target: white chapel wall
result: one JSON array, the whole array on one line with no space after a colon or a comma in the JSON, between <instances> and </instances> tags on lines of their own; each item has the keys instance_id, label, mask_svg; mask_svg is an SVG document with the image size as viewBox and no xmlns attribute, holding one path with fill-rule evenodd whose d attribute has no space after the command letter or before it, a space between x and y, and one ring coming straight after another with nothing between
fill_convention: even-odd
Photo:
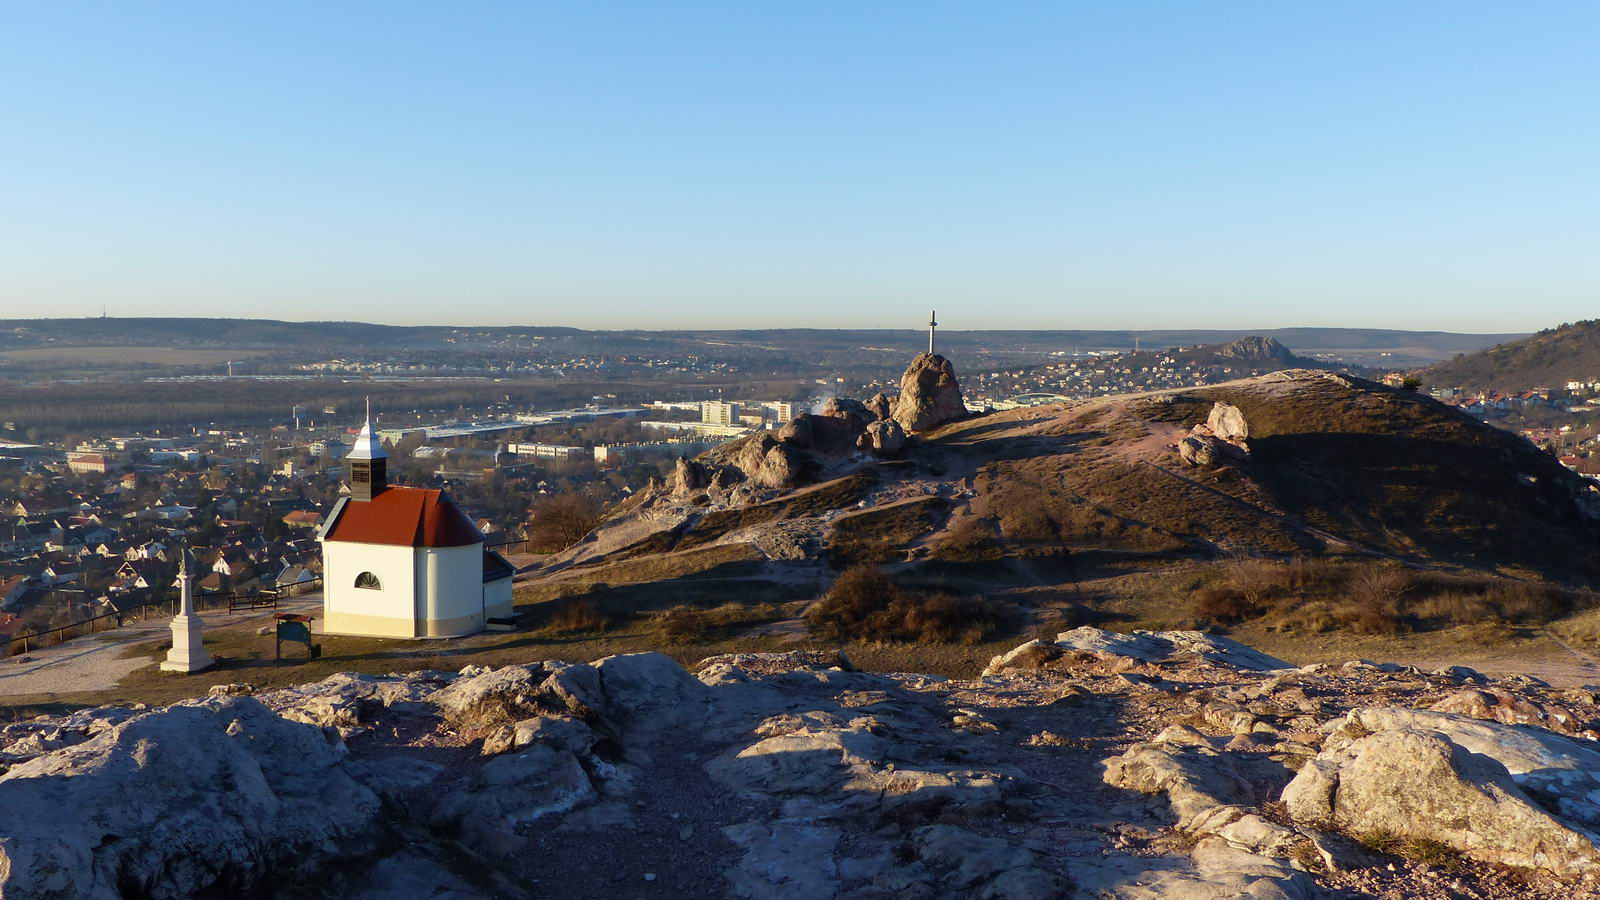
<instances>
[{"instance_id":1,"label":"white chapel wall","mask_svg":"<svg viewBox=\"0 0 1600 900\"><path fill-rule=\"evenodd\" d=\"M328 633L412 638L418 634L415 618L416 600L413 547L327 540L324 544L324 631ZM354 587L356 576L369 570L380 578L381 591Z\"/></svg>"},{"instance_id":2,"label":"white chapel wall","mask_svg":"<svg viewBox=\"0 0 1600 900\"><path fill-rule=\"evenodd\" d=\"M448 636L476 632L484 627L482 582L483 550L480 544L459 547L421 548L418 554L418 581L420 592L417 608L421 622L420 634L427 636Z\"/></svg>"}]
</instances>

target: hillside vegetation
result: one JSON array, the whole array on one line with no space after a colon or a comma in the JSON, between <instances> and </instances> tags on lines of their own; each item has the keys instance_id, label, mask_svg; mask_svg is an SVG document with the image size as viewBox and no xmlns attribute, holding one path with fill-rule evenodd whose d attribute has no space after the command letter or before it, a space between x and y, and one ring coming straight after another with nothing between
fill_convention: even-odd
<instances>
[{"instance_id":1,"label":"hillside vegetation","mask_svg":"<svg viewBox=\"0 0 1600 900\"><path fill-rule=\"evenodd\" d=\"M1476 389L1525 390L1540 387L1559 388L1569 381L1600 381L1600 319L1578 322L1543 331L1521 340L1502 344L1423 369L1418 373L1427 385L1443 387L1464 387Z\"/></svg>"}]
</instances>

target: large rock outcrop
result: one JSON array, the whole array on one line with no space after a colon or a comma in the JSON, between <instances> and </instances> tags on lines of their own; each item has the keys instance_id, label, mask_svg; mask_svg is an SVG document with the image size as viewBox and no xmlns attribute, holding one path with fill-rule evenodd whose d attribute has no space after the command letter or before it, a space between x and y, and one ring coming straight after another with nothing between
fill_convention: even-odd
<instances>
[{"instance_id":1,"label":"large rock outcrop","mask_svg":"<svg viewBox=\"0 0 1600 900\"><path fill-rule=\"evenodd\" d=\"M263 887L274 870L281 876L297 871L303 862L338 849L356 854L371 841L380 799L345 769L345 743L322 728L285 719L251 697L218 697L135 715L78 745L37 757L12 768L0 777L0 893L10 900L45 898L188 897L222 888L241 894Z\"/></svg>"},{"instance_id":2,"label":"large rock outcrop","mask_svg":"<svg viewBox=\"0 0 1600 900\"><path fill-rule=\"evenodd\" d=\"M940 354L922 353L915 358L902 376L899 396L895 403L892 417L908 433L924 431L964 417L966 412L959 385L951 363Z\"/></svg>"},{"instance_id":3,"label":"large rock outcrop","mask_svg":"<svg viewBox=\"0 0 1600 900\"><path fill-rule=\"evenodd\" d=\"M1371 734L1337 750L1326 750L1302 770L1284 791L1283 800L1293 818L1315 824L1330 824L1355 834L1382 833L1416 840L1437 841L1479 860L1506 866L1543 869L1564 875L1600 871L1600 839L1575 823L1564 822L1541 807L1516 782L1506 767L1492 757L1472 752L1437 732L1394 728Z\"/></svg>"}]
</instances>

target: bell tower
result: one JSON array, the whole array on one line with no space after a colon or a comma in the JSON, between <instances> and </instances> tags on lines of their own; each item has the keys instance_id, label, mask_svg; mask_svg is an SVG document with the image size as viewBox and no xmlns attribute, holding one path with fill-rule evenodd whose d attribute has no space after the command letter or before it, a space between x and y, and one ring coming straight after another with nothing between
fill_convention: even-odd
<instances>
[{"instance_id":1,"label":"bell tower","mask_svg":"<svg viewBox=\"0 0 1600 900\"><path fill-rule=\"evenodd\" d=\"M386 488L386 473L387 453L373 431L369 398L365 423L346 458L350 468L351 500L369 502Z\"/></svg>"}]
</instances>

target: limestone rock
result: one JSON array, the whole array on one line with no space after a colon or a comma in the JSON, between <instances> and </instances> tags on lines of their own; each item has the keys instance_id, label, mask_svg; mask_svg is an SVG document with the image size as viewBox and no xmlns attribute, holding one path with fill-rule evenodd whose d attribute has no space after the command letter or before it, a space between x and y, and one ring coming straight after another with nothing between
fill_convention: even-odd
<instances>
[{"instance_id":1,"label":"limestone rock","mask_svg":"<svg viewBox=\"0 0 1600 900\"><path fill-rule=\"evenodd\" d=\"M1399 708L1379 707L1356 709L1336 725L1324 744L1324 753L1336 753L1367 735L1379 732L1403 730L1435 735L1478 755L1494 760L1508 771L1517 786L1540 799L1541 805L1564 818L1600 831L1600 806L1593 798L1600 797L1600 750L1590 741L1564 737L1539 728L1510 726L1441 712Z\"/></svg>"},{"instance_id":2,"label":"limestone rock","mask_svg":"<svg viewBox=\"0 0 1600 900\"><path fill-rule=\"evenodd\" d=\"M522 847L524 839L519 833L520 827L576 808L596 798L594 786L574 755L542 744L533 744L520 752L494 758L480 769L466 791L452 793L436 808L431 818L434 825L453 828L465 842L493 853L508 854Z\"/></svg>"},{"instance_id":3,"label":"limestone rock","mask_svg":"<svg viewBox=\"0 0 1600 900\"><path fill-rule=\"evenodd\" d=\"M898 454L904 449L906 442L906 434L898 422L892 419L872 421L866 425L858 440L858 447L881 456L893 456Z\"/></svg>"},{"instance_id":4,"label":"limestone rock","mask_svg":"<svg viewBox=\"0 0 1600 900\"><path fill-rule=\"evenodd\" d=\"M1199 746L1152 742L1136 745L1121 755L1103 760L1104 779L1107 784L1149 794L1165 793L1180 828L1193 829L1208 819L1215 823L1219 808L1233 808L1260 799L1260 793L1233 764L1232 756ZM1242 810L1225 817L1230 821L1242 815Z\"/></svg>"},{"instance_id":5,"label":"limestone rock","mask_svg":"<svg viewBox=\"0 0 1600 900\"><path fill-rule=\"evenodd\" d=\"M966 411L959 385L950 362L942 356L923 352L915 358L902 376L899 395L892 416L908 434L924 431L966 416Z\"/></svg>"},{"instance_id":6,"label":"limestone rock","mask_svg":"<svg viewBox=\"0 0 1600 900\"><path fill-rule=\"evenodd\" d=\"M1481 689L1463 689L1433 704L1431 710L1457 714L1509 724L1535 725L1565 734L1594 737L1595 733L1589 729L1586 717L1581 717L1571 709L1559 703L1533 700L1502 689L1485 688Z\"/></svg>"},{"instance_id":7,"label":"limestone rock","mask_svg":"<svg viewBox=\"0 0 1600 900\"><path fill-rule=\"evenodd\" d=\"M818 415L845 421L855 430L873 420L873 415L863 403L853 399L838 397L832 397L825 401Z\"/></svg>"},{"instance_id":8,"label":"limestone rock","mask_svg":"<svg viewBox=\"0 0 1600 900\"><path fill-rule=\"evenodd\" d=\"M803 447L809 447L814 441L814 417L807 412L796 416L785 423L777 430L776 437L779 442L793 444Z\"/></svg>"},{"instance_id":9,"label":"limestone rock","mask_svg":"<svg viewBox=\"0 0 1600 900\"><path fill-rule=\"evenodd\" d=\"M690 497L706 489L710 483L710 473L702 463L680 456L677 460L674 470L668 481L668 489L673 496L682 497Z\"/></svg>"},{"instance_id":10,"label":"limestone rock","mask_svg":"<svg viewBox=\"0 0 1600 900\"><path fill-rule=\"evenodd\" d=\"M748 440L738 451L736 464L751 483L763 488L788 489L798 486L803 480L805 468L804 454L793 444L780 442L767 434L760 434Z\"/></svg>"},{"instance_id":11,"label":"limestone rock","mask_svg":"<svg viewBox=\"0 0 1600 900\"><path fill-rule=\"evenodd\" d=\"M510 666L461 678L448 686L435 691L428 698L446 718L488 725L521 719L538 711L536 696L545 674L542 664Z\"/></svg>"},{"instance_id":12,"label":"limestone rock","mask_svg":"<svg viewBox=\"0 0 1600 900\"><path fill-rule=\"evenodd\" d=\"M833 896L837 890L838 868L833 858L840 834L839 829L803 822L781 820L772 823L748 822L723 828L722 833L744 852L741 864L725 873L729 883L729 896L754 900L808 900L812 898Z\"/></svg>"},{"instance_id":13,"label":"limestone rock","mask_svg":"<svg viewBox=\"0 0 1600 900\"><path fill-rule=\"evenodd\" d=\"M303 863L303 848L340 845L355 853L366 839L379 807L378 797L344 772L345 745L322 728L283 720L254 697L208 698L136 715L77 746L17 765L0 777L0 809L6 810L0 848L0 893L9 898L113 898L125 893L161 898L187 897L219 890L246 894L269 886L263 882L277 865L280 875Z\"/></svg>"},{"instance_id":14,"label":"limestone rock","mask_svg":"<svg viewBox=\"0 0 1600 900\"><path fill-rule=\"evenodd\" d=\"M1334 824L1356 835L1382 830L1396 835L1440 841L1474 858L1496 864L1526 868L1542 868L1565 876L1600 870L1600 839L1586 829L1561 821L1541 808L1516 784L1507 768L1492 758L1472 752L1437 733L1398 729L1376 732L1336 750L1326 750L1303 769L1283 792L1283 802L1296 821Z\"/></svg>"},{"instance_id":15,"label":"limestone rock","mask_svg":"<svg viewBox=\"0 0 1600 900\"><path fill-rule=\"evenodd\" d=\"M1057 634L1057 643L1064 648L1084 650L1127 657L1143 662L1156 662L1186 655L1193 655L1213 664L1254 671L1273 671L1293 668L1290 664L1230 639L1195 631L1135 631L1130 634L1119 634L1088 626Z\"/></svg>"},{"instance_id":16,"label":"limestone rock","mask_svg":"<svg viewBox=\"0 0 1600 900\"><path fill-rule=\"evenodd\" d=\"M986 676L999 674L1010 669L1037 669L1049 662L1062 657L1063 651L1059 645L1040 640L1033 640L1019 646L1004 654L994 656L982 673Z\"/></svg>"},{"instance_id":17,"label":"limestone rock","mask_svg":"<svg viewBox=\"0 0 1600 900\"><path fill-rule=\"evenodd\" d=\"M1208 416L1206 424L1212 434L1224 441L1231 442L1241 442L1249 439L1249 427L1243 413L1238 407L1224 401L1217 401Z\"/></svg>"},{"instance_id":18,"label":"limestone rock","mask_svg":"<svg viewBox=\"0 0 1600 900\"><path fill-rule=\"evenodd\" d=\"M588 755L599 739L591 728L578 719L566 716L538 716L503 726L485 739L482 750L487 756L521 749L535 743L541 744L582 757Z\"/></svg>"},{"instance_id":19,"label":"limestone rock","mask_svg":"<svg viewBox=\"0 0 1600 900\"><path fill-rule=\"evenodd\" d=\"M1219 441L1190 434L1178 442L1178 450L1181 460L1189 465L1204 468L1214 467L1220 463L1221 455L1217 448Z\"/></svg>"},{"instance_id":20,"label":"limestone rock","mask_svg":"<svg viewBox=\"0 0 1600 900\"><path fill-rule=\"evenodd\" d=\"M636 716L648 712L659 713L655 718L688 721L703 717L708 697L705 686L670 657L656 651L605 657L592 664L603 687L607 712L626 716Z\"/></svg>"}]
</instances>

